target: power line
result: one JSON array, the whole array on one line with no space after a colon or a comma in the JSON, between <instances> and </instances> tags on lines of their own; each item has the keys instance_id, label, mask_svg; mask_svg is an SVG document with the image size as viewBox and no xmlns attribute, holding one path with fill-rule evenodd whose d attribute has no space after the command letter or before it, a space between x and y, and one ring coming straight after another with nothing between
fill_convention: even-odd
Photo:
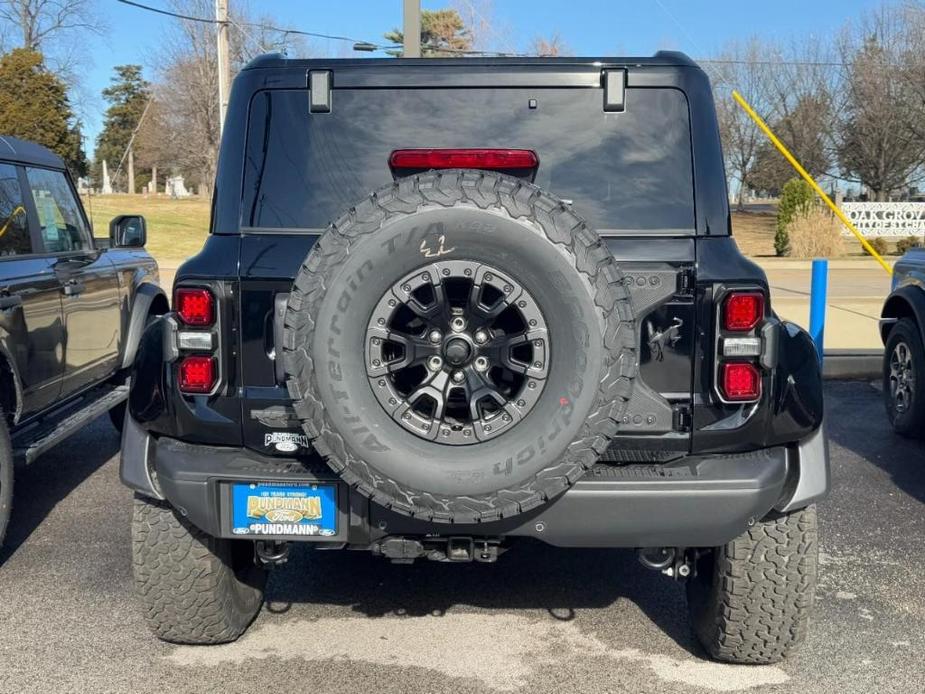
<instances>
[{"instance_id":1,"label":"power line","mask_svg":"<svg viewBox=\"0 0 925 694\"><path fill-rule=\"evenodd\" d=\"M245 22L231 22L239 27L244 26L287 34L298 35L333 40L368 43L355 38L304 31L300 30L283 28L265 24ZM117 0L118 2L141 9L168 16L189 21L211 24L220 24L224 22L212 18L200 17L182 14L160 8L154 7L130 0ZM377 46L377 48L385 48L391 46Z\"/></svg>"},{"instance_id":2,"label":"power line","mask_svg":"<svg viewBox=\"0 0 925 694\"><path fill-rule=\"evenodd\" d=\"M230 23L243 32L243 27L247 27L277 32L284 35L291 34L333 40L345 41L370 47L374 50L400 49L402 45L383 45L354 38L278 27L273 25L229 20ZM131 0L117 0L118 2L144 10L171 17L184 20L210 24L219 24L224 23L216 19L187 15L147 5ZM422 48L429 49L436 52L451 53L463 55L513 57L527 57L523 54L489 51L472 50L424 44Z\"/></svg>"}]
</instances>

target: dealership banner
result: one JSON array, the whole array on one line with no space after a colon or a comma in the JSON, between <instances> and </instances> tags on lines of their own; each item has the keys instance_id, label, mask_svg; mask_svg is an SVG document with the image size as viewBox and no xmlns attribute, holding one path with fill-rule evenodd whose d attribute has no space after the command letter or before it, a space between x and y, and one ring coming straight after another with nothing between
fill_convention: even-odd
<instances>
[{"instance_id":1,"label":"dealership banner","mask_svg":"<svg viewBox=\"0 0 925 694\"><path fill-rule=\"evenodd\" d=\"M839 207L865 237L890 237L925 236L925 202L843 202ZM849 230L843 229L843 235L850 235Z\"/></svg>"}]
</instances>

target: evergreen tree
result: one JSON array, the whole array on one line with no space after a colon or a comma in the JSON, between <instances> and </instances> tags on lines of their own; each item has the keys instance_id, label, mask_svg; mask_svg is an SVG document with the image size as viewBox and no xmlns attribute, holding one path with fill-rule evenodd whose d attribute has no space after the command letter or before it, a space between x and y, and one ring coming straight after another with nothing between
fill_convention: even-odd
<instances>
[{"instance_id":1,"label":"evergreen tree","mask_svg":"<svg viewBox=\"0 0 925 694\"><path fill-rule=\"evenodd\" d=\"M87 171L87 160L81 142L80 124L75 118L68 99L66 85L56 76L44 68L42 53L29 49L16 49L0 57L0 133L36 142L47 147L62 157L75 177L85 175Z\"/></svg>"},{"instance_id":2,"label":"evergreen tree","mask_svg":"<svg viewBox=\"0 0 925 694\"><path fill-rule=\"evenodd\" d=\"M452 9L433 10L421 10L421 51L422 57L459 57L466 54L459 51L472 50L473 42L472 33L456 10ZM403 44L403 31L397 28L383 35L386 40L396 44ZM387 51L390 55L401 56L401 50Z\"/></svg>"},{"instance_id":3,"label":"evergreen tree","mask_svg":"<svg viewBox=\"0 0 925 694\"><path fill-rule=\"evenodd\" d=\"M142 76L142 69L140 65L121 65L114 68L115 75L111 79L111 86L103 90L102 95L109 105L105 115L103 127L97 139L94 160L94 173L98 181L101 180L102 160L107 160L110 173L114 173L126 150L133 134L140 121L150 96L150 85Z\"/></svg>"}]
</instances>

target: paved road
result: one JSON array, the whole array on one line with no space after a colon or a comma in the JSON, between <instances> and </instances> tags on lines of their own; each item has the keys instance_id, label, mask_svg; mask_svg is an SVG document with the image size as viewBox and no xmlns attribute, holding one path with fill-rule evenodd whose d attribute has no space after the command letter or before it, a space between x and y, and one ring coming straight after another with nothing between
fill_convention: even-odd
<instances>
[{"instance_id":1,"label":"paved road","mask_svg":"<svg viewBox=\"0 0 925 694\"><path fill-rule=\"evenodd\" d=\"M7 548L0 553L0 692L205 691L405 692L696 692L749 690L783 692L921 692L925 647L925 588L921 560L925 530L925 446L889 435L877 392L865 382L828 384L828 410L836 491L820 509L823 566L815 622L810 639L798 656L777 667L732 667L707 662L690 636L681 586L641 568L629 552L553 550L540 545L516 547L493 566L420 564L409 567L392 566L363 554L298 552L270 581L267 605L247 635L236 644L219 647L177 647L159 643L145 631L131 589L128 528L131 500L117 479L116 437L105 417L19 475L15 513Z\"/></svg>"}]
</instances>

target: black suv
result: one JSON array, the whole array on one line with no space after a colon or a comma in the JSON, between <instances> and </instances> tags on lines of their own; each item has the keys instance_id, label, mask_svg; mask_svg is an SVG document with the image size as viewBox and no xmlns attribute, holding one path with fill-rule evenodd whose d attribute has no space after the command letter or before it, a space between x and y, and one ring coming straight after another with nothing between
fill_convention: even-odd
<instances>
[{"instance_id":1,"label":"black suv","mask_svg":"<svg viewBox=\"0 0 925 694\"><path fill-rule=\"evenodd\" d=\"M128 392L126 377L147 319L167 311L168 301L159 286L156 262L143 250L146 232L142 216L119 216L111 222L109 240L93 239L89 221L62 160L43 146L0 135L0 545L4 536L12 502L14 461L29 462L107 410L121 429Z\"/></svg>"},{"instance_id":2,"label":"black suv","mask_svg":"<svg viewBox=\"0 0 925 694\"><path fill-rule=\"evenodd\" d=\"M775 662L804 637L816 582L816 501L828 491L821 377L809 335L772 313L765 273L740 254L732 238L721 148L709 81L696 64L681 54L660 53L651 58L301 61L266 55L238 75L228 107L209 237L202 251L179 268L172 312L146 329L134 367L122 461L123 481L137 492L133 524L134 577L151 627L159 637L174 642L213 643L237 639L260 609L267 566L282 561L295 540L321 548L364 549L393 561L492 562L519 538L533 538L561 547L637 547L643 564L687 581L693 627L712 656L734 662Z\"/></svg>"},{"instance_id":3,"label":"black suv","mask_svg":"<svg viewBox=\"0 0 925 694\"><path fill-rule=\"evenodd\" d=\"M906 437L925 437L925 393L923 389L923 375L925 371L925 290L925 249L913 248L896 262L892 277L892 290L883 307L880 330L885 347L883 366L883 391L887 414L894 431Z\"/></svg>"}]
</instances>

